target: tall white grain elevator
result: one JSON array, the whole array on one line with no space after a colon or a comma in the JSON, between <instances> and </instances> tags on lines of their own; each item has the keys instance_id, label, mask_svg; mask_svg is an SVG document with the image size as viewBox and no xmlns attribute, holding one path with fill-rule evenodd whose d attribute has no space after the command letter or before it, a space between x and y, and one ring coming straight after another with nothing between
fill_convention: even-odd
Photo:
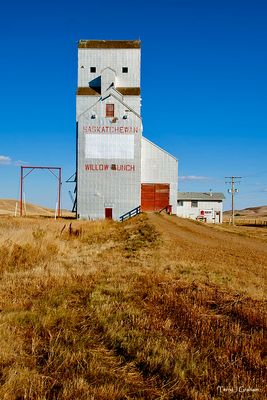
<instances>
[{"instance_id":1,"label":"tall white grain elevator","mask_svg":"<svg viewBox=\"0 0 267 400\"><path fill-rule=\"evenodd\" d=\"M146 139L142 137L142 131L140 87L140 41L125 41L81 40L78 44L78 84L76 100L77 148L77 218L94 219L110 218L119 220L122 215L139 206L145 211L154 211L169 205L173 213L176 214L177 199L178 163L175 158Z\"/></svg>"}]
</instances>

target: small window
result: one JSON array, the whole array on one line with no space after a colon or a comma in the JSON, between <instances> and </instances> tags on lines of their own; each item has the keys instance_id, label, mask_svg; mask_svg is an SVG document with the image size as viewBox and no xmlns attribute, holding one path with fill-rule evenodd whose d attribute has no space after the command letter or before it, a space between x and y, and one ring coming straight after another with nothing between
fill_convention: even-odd
<instances>
[{"instance_id":1,"label":"small window","mask_svg":"<svg viewBox=\"0 0 267 400\"><path fill-rule=\"evenodd\" d=\"M179 205L177 206L183 206L183 201L182 200L178 200L177 204Z\"/></svg>"},{"instance_id":2,"label":"small window","mask_svg":"<svg viewBox=\"0 0 267 400\"><path fill-rule=\"evenodd\" d=\"M92 73L96 73L96 67L90 67L90 72Z\"/></svg>"},{"instance_id":3,"label":"small window","mask_svg":"<svg viewBox=\"0 0 267 400\"><path fill-rule=\"evenodd\" d=\"M122 67L122 73L128 73L128 67Z\"/></svg>"},{"instance_id":4,"label":"small window","mask_svg":"<svg viewBox=\"0 0 267 400\"><path fill-rule=\"evenodd\" d=\"M114 104L106 104L106 117L114 117Z\"/></svg>"},{"instance_id":5,"label":"small window","mask_svg":"<svg viewBox=\"0 0 267 400\"><path fill-rule=\"evenodd\" d=\"M198 201L194 200L192 201L191 202L191 207L198 207Z\"/></svg>"}]
</instances>

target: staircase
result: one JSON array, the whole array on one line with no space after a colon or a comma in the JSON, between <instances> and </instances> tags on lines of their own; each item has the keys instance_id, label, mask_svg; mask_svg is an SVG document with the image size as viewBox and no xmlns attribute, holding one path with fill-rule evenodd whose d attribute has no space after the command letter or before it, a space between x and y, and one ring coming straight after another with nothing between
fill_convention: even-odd
<instances>
[{"instance_id":1,"label":"staircase","mask_svg":"<svg viewBox=\"0 0 267 400\"><path fill-rule=\"evenodd\" d=\"M122 222L139 214L140 214L141 210L141 206L139 206L135 208L128 212L124 214L119 218L121 222Z\"/></svg>"}]
</instances>

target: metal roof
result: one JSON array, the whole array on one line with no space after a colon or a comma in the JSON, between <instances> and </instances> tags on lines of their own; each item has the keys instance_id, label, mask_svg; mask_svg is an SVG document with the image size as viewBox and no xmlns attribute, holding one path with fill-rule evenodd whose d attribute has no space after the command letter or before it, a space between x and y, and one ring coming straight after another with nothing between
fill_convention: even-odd
<instances>
[{"instance_id":1,"label":"metal roof","mask_svg":"<svg viewBox=\"0 0 267 400\"><path fill-rule=\"evenodd\" d=\"M82 87L78 87L76 94L79 95L87 95L100 96L101 92L101 88ZM140 95L140 88L138 87L116 87L115 89L120 93L123 95L127 95L132 96Z\"/></svg>"},{"instance_id":2,"label":"metal roof","mask_svg":"<svg viewBox=\"0 0 267 400\"><path fill-rule=\"evenodd\" d=\"M76 95L87 95L100 96L101 88L82 87L78 87L77 92L76 90Z\"/></svg>"},{"instance_id":3,"label":"metal roof","mask_svg":"<svg viewBox=\"0 0 267 400\"><path fill-rule=\"evenodd\" d=\"M123 95L140 95L140 87L116 87L117 92L118 91Z\"/></svg>"},{"instance_id":4,"label":"metal roof","mask_svg":"<svg viewBox=\"0 0 267 400\"><path fill-rule=\"evenodd\" d=\"M223 193L219 192L178 192L177 195L177 200L189 200L187 201L196 200L215 201L221 201L225 199L225 197Z\"/></svg>"},{"instance_id":5,"label":"metal roof","mask_svg":"<svg viewBox=\"0 0 267 400\"><path fill-rule=\"evenodd\" d=\"M78 43L78 48L93 48L104 49L125 48L135 48L137 49L141 47L141 41L139 40L80 40Z\"/></svg>"}]
</instances>

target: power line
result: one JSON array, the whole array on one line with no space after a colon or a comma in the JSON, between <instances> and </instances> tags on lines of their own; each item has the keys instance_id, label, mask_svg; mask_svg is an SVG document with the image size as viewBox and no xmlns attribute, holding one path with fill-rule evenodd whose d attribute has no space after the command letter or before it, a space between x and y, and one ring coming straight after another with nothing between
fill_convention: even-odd
<instances>
[{"instance_id":1,"label":"power line","mask_svg":"<svg viewBox=\"0 0 267 400\"><path fill-rule=\"evenodd\" d=\"M238 189L235 188L235 184L238 183L240 184L240 180L238 181L235 180L238 179L242 179L242 177L238 176L233 176L229 177L225 177L225 179L232 179L229 181L224 182L227 184L231 184L231 189L228 189L228 192L231 193L232 197L232 224L234 227L234 199L235 193L238 193Z\"/></svg>"}]
</instances>

